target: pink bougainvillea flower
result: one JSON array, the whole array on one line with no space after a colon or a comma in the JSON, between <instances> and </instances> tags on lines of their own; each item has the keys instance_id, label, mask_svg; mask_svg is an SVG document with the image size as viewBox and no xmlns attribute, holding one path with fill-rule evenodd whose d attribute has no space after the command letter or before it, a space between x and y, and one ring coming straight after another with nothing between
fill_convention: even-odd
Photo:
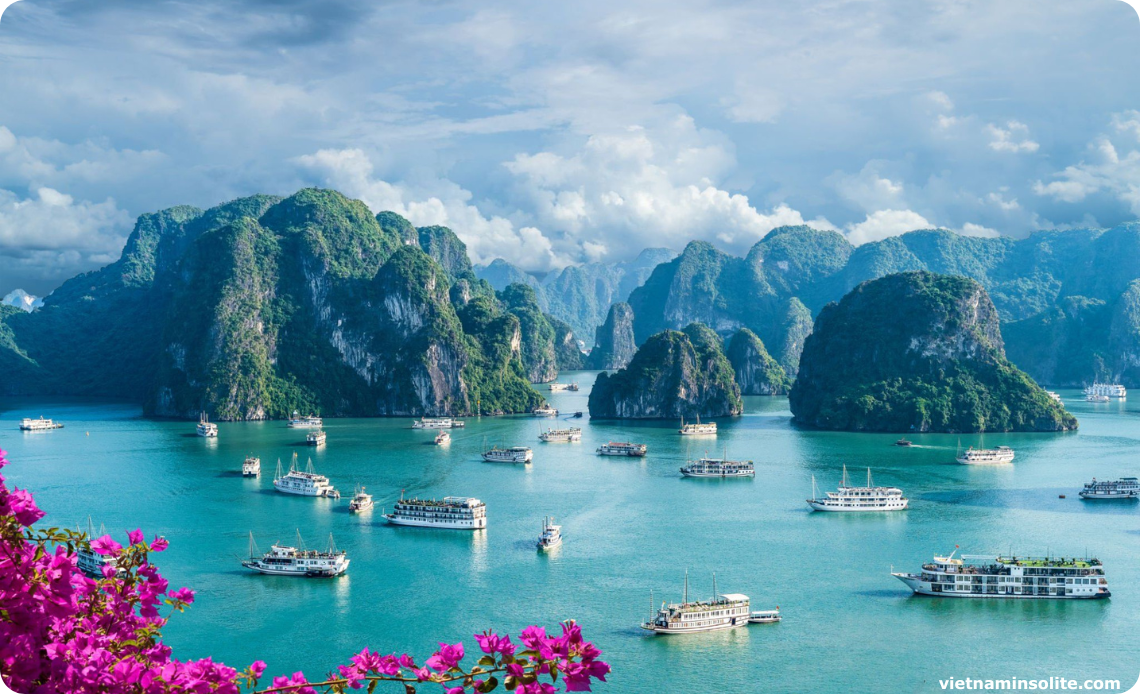
<instances>
[{"instance_id":1,"label":"pink bougainvillea flower","mask_svg":"<svg viewBox=\"0 0 1140 694\"><path fill-rule=\"evenodd\" d=\"M150 550L154 552L162 552L168 548L168 542L165 538L161 537L156 537L150 545Z\"/></svg>"},{"instance_id":2,"label":"pink bougainvillea flower","mask_svg":"<svg viewBox=\"0 0 1140 694\"><path fill-rule=\"evenodd\" d=\"M134 545L142 543L144 541L144 537L143 533L140 528L135 530L128 532L129 545Z\"/></svg>"},{"instance_id":3,"label":"pink bougainvillea flower","mask_svg":"<svg viewBox=\"0 0 1140 694\"><path fill-rule=\"evenodd\" d=\"M112 555L117 554L122 551L122 546L116 542L107 534L90 542L91 548L94 552L100 555Z\"/></svg>"}]
</instances>

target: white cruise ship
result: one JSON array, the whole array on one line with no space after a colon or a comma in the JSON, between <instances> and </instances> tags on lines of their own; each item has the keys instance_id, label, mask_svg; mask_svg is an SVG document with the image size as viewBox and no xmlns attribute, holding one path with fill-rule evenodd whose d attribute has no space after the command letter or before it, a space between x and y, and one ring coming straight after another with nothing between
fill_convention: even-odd
<instances>
[{"instance_id":1,"label":"white cruise ship","mask_svg":"<svg viewBox=\"0 0 1140 694\"><path fill-rule=\"evenodd\" d=\"M535 408L532 412L533 415L539 417L550 417L558 415L558 410L548 404Z\"/></svg>"},{"instance_id":2,"label":"white cruise ship","mask_svg":"<svg viewBox=\"0 0 1140 694\"><path fill-rule=\"evenodd\" d=\"M576 442L581 440L582 436L582 428L574 427L563 429L549 429L540 433L539 438L541 441L549 443L568 442Z\"/></svg>"},{"instance_id":3,"label":"white cruise ship","mask_svg":"<svg viewBox=\"0 0 1140 694\"><path fill-rule=\"evenodd\" d=\"M1094 383L1083 390L1086 395L1100 395L1118 399L1126 399L1127 395L1126 388L1122 385L1118 384Z\"/></svg>"},{"instance_id":4,"label":"white cruise ship","mask_svg":"<svg viewBox=\"0 0 1140 694\"><path fill-rule=\"evenodd\" d=\"M96 553L88 547L76 547L76 564L78 569L88 576L97 579L104 578L102 571L104 566L109 565L114 566L117 560L113 557ZM101 525L96 535L90 516L88 520L89 525L86 534L88 542L106 534L105 528ZM77 526L77 532L82 532Z\"/></svg>"},{"instance_id":5,"label":"white cruise ship","mask_svg":"<svg viewBox=\"0 0 1140 694\"><path fill-rule=\"evenodd\" d=\"M28 418L23 418L19 425L19 429L23 431L45 431L63 428L64 424L56 423L51 419L47 419L42 416L36 419Z\"/></svg>"},{"instance_id":6,"label":"white cruise ship","mask_svg":"<svg viewBox=\"0 0 1140 694\"><path fill-rule=\"evenodd\" d=\"M358 513L366 511L372 508L374 504L372 496L365 491L365 487L361 486L354 491L354 495L349 504L349 513Z\"/></svg>"},{"instance_id":7,"label":"white cruise ship","mask_svg":"<svg viewBox=\"0 0 1140 694\"><path fill-rule=\"evenodd\" d=\"M350 561L343 550L337 550L330 533L328 550L322 551L305 549L298 530L298 547L275 544L271 546L269 552L260 557L256 556L256 549L251 532L249 558L241 562L243 566L256 572L271 575L305 577L333 577L344 573L348 568Z\"/></svg>"},{"instance_id":8,"label":"white cruise ship","mask_svg":"<svg viewBox=\"0 0 1140 694\"><path fill-rule=\"evenodd\" d=\"M325 445L327 437L326 432L322 429L318 429L317 431L311 432L306 435L306 441L307 445L319 447Z\"/></svg>"},{"instance_id":9,"label":"white cruise ship","mask_svg":"<svg viewBox=\"0 0 1140 694\"><path fill-rule=\"evenodd\" d=\"M1056 558L1025 558L964 555L960 558L954 559L957 549L947 557L934 556L934 561L923 565L921 573L891 572L917 594L935 596L966 598L1067 599L1094 599L1110 597L1104 570L1098 559ZM964 559L981 560L980 563L966 563Z\"/></svg>"},{"instance_id":10,"label":"white cruise ship","mask_svg":"<svg viewBox=\"0 0 1140 694\"><path fill-rule=\"evenodd\" d=\"M958 453L956 460L959 464L980 465L995 465L1012 463L1015 455L1013 449L1007 446L999 446L993 449L976 449L972 447Z\"/></svg>"},{"instance_id":11,"label":"white cruise ship","mask_svg":"<svg viewBox=\"0 0 1140 694\"><path fill-rule=\"evenodd\" d=\"M688 578L686 572L683 599L681 603L662 604L650 620L642 624L641 628L659 634L678 634L695 633L735 628L748 625L752 615L748 596L740 594L719 594L716 589L714 575L712 600L706 601L688 601Z\"/></svg>"},{"instance_id":12,"label":"white cruise ship","mask_svg":"<svg viewBox=\"0 0 1140 694\"><path fill-rule=\"evenodd\" d=\"M1099 481L1094 478L1091 483L1085 484L1079 495L1082 499L1097 500L1106 500L1121 499L1130 500L1140 498L1140 481L1135 477L1126 477L1119 480L1105 480Z\"/></svg>"},{"instance_id":13,"label":"white cruise ship","mask_svg":"<svg viewBox=\"0 0 1140 694\"><path fill-rule=\"evenodd\" d=\"M554 524L554 517L545 517L543 520L542 532L537 543L537 549L540 551L549 551L561 545L562 541L561 526Z\"/></svg>"},{"instance_id":14,"label":"white cruise ship","mask_svg":"<svg viewBox=\"0 0 1140 694\"><path fill-rule=\"evenodd\" d=\"M483 460L487 462L508 463L517 463L528 464L532 461L533 455L532 449L524 446L515 446L508 448L501 448L494 446L489 450L484 452L482 455Z\"/></svg>"},{"instance_id":15,"label":"white cruise ship","mask_svg":"<svg viewBox=\"0 0 1140 694\"><path fill-rule=\"evenodd\" d=\"M812 477L813 491L813 498L806 501L813 510L827 512L881 512L903 510L907 508L909 502L900 488L875 486L872 481L870 467L867 471L867 485L863 487L855 487L848 484L846 466L843 466L843 474L841 484L835 492L828 492L822 498L816 494L814 476Z\"/></svg>"},{"instance_id":16,"label":"white cruise ship","mask_svg":"<svg viewBox=\"0 0 1140 694\"><path fill-rule=\"evenodd\" d=\"M261 463L260 458L251 455L244 460L242 467L242 477L259 477L261 468Z\"/></svg>"},{"instance_id":17,"label":"white cruise ship","mask_svg":"<svg viewBox=\"0 0 1140 694\"><path fill-rule=\"evenodd\" d=\"M596 451L597 455L610 456L644 457L647 452L647 444L624 442L615 442L611 441L601 445Z\"/></svg>"},{"instance_id":18,"label":"white cruise ship","mask_svg":"<svg viewBox=\"0 0 1140 694\"><path fill-rule=\"evenodd\" d=\"M579 386L577 382L573 382L568 384L564 383L551 383L549 387L550 391L555 392L569 391L574 392L579 391Z\"/></svg>"},{"instance_id":19,"label":"white cruise ship","mask_svg":"<svg viewBox=\"0 0 1140 694\"><path fill-rule=\"evenodd\" d=\"M323 426L323 422L322 418L311 414L303 418L296 409L288 421L287 426L291 428L319 428Z\"/></svg>"},{"instance_id":20,"label":"white cruise ship","mask_svg":"<svg viewBox=\"0 0 1140 694\"><path fill-rule=\"evenodd\" d=\"M461 420L453 419L449 417L437 418L422 417L412 423L412 429L442 429L461 428L465 427L465 422Z\"/></svg>"},{"instance_id":21,"label":"white cruise ship","mask_svg":"<svg viewBox=\"0 0 1140 694\"><path fill-rule=\"evenodd\" d=\"M702 424L698 415L696 424L692 423L686 424L683 418L681 420L681 426L678 432L682 435L717 435L717 425L715 422Z\"/></svg>"},{"instance_id":22,"label":"white cruise ship","mask_svg":"<svg viewBox=\"0 0 1140 694\"><path fill-rule=\"evenodd\" d=\"M331 484L327 477L315 473L311 459L307 463L306 468L303 472L297 468L297 455L295 452L287 475L282 475L281 460L278 460L274 483L275 488L278 492L305 496L339 498L339 493Z\"/></svg>"},{"instance_id":23,"label":"white cruise ship","mask_svg":"<svg viewBox=\"0 0 1140 694\"><path fill-rule=\"evenodd\" d=\"M717 459L705 457L697 461L689 461L687 465L680 468L682 475L686 477L714 477L718 478L737 477L755 477L755 468L752 461L733 461L727 460L727 451L722 459Z\"/></svg>"},{"instance_id":24,"label":"white cruise ship","mask_svg":"<svg viewBox=\"0 0 1140 694\"><path fill-rule=\"evenodd\" d=\"M446 497L442 500L426 499L404 499L402 494L392 513L383 516L390 524L407 526L473 530L487 528L486 505L478 499L462 497Z\"/></svg>"},{"instance_id":25,"label":"white cruise ship","mask_svg":"<svg viewBox=\"0 0 1140 694\"><path fill-rule=\"evenodd\" d=\"M218 428L216 424L208 421L208 417L204 411L200 415L200 419L196 431L198 436L210 438L216 438L218 435Z\"/></svg>"}]
</instances>

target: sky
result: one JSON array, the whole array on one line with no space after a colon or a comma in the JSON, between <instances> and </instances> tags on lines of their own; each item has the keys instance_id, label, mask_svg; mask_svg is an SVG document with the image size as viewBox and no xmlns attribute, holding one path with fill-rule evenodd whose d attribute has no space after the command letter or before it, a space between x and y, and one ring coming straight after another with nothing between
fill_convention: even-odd
<instances>
[{"instance_id":1,"label":"sky","mask_svg":"<svg viewBox=\"0 0 1140 694\"><path fill-rule=\"evenodd\" d=\"M396 210L417 225L443 224L458 232L476 263L500 257L538 273L585 261L622 261L648 246L680 248L690 239L703 239L740 254L776 226L805 223L842 232L856 245L919 228L944 227L968 235L1022 237L1042 229L1117 225L1140 215L1140 22L1136 11L1119 0L832 0L716 2L701 0L582 0L572 3L471 1L233 0L20 0L0 17L0 296L18 287L41 297L73 275L116 260L137 215L179 204L207 207L256 192L287 195L309 185L335 188L377 210Z\"/></svg>"}]
</instances>

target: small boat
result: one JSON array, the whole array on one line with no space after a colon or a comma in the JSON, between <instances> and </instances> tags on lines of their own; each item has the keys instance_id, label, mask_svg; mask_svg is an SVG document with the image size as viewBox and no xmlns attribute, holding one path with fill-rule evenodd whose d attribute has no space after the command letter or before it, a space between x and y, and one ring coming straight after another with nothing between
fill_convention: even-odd
<instances>
[{"instance_id":1,"label":"small boat","mask_svg":"<svg viewBox=\"0 0 1140 694\"><path fill-rule=\"evenodd\" d=\"M971 446L963 452L959 450L956 460L959 464L978 465L998 465L1012 463L1015 456L1013 449L1008 446L999 446L993 449L976 449Z\"/></svg>"},{"instance_id":2,"label":"small boat","mask_svg":"<svg viewBox=\"0 0 1140 694\"><path fill-rule=\"evenodd\" d=\"M1089 402L1098 403L1102 403L1109 402L1110 399L1109 396L1102 394L1098 394L1090 393L1086 395L1085 401Z\"/></svg>"},{"instance_id":3,"label":"small boat","mask_svg":"<svg viewBox=\"0 0 1140 694\"><path fill-rule=\"evenodd\" d=\"M541 417L558 416L558 410L548 404L534 409L531 413L535 416Z\"/></svg>"},{"instance_id":4,"label":"small boat","mask_svg":"<svg viewBox=\"0 0 1140 694\"><path fill-rule=\"evenodd\" d=\"M520 446L516 446L508 448L500 448L495 445L492 449L485 451L482 455L483 460L487 462L518 463L527 464L531 463L533 456L532 450L528 447Z\"/></svg>"},{"instance_id":5,"label":"small boat","mask_svg":"<svg viewBox=\"0 0 1140 694\"><path fill-rule=\"evenodd\" d=\"M575 427L564 429L548 429L540 433L539 438L542 442L553 443L577 442L581 440L582 436L581 428Z\"/></svg>"},{"instance_id":6,"label":"small boat","mask_svg":"<svg viewBox=\"0 0 1140 694\"><path fill-rule=\"evenodd\" d=\"M895 442L894 446L905 447L909 447L914 446L912 442L904 438L901 438Z\"/></svg>"},{"instance_id":7,"label":"small boat","mask_svg":"<svg viewBox=\"0 0 1140 694\"><path fill-rule=\"evenodd\" d=\"M461 428L465 427L465 422L461 420L453 419L449 417L432 418L426 417L422 417L412 423L412 429L442 429Z\"/></svg>"},{"instance_id":8,"label":"small boat","mask_svg":"<svg viewBox=\"0 0 1140 694\"><path fill-rule=\"evenodd\" d=\"M678 432L682 435L717 435L717 425L715 422L702 424L698 415L696 424L692 423L686 424L683 417L681 419L681 426Z\"/></svg>"},{"instance_id":9,"label":"small boat","mask_svg":"<svg viewBox=\"0 0 1140 694\"><path fill-rule=\"evenodd\" d=\"M306 417L300 416L299 412L294 410L287 424L289 428L319 428L323 426L323 420L318 416L311 414Z\"/></svg>"},{"instance_id":10,"label":"small boat","mask_svg":"<svg viewBox=\"0 0 1140 694\"><path fill-rule=\"evenodd\" d=\"M644 457L647 452L647 445L639 443L621 442L611 441L600 446L596 451L597 455L610 456Z\"/></svg>"},{"instance_id":11,"label":"small boat","mask_svg":"<svg viewBox=\"0 0 1140 694\"><path fill-rule=\"evenodd\" d=\"M260 475L261 463L260 458L251 455L244 460L242 467L242 477L257 477Z\"/></svg>"},{"instance_id":12,"label":"small boat","mask_svg":"<svg viewBox=\"0 0 1140 694\"><path fill-rule=\"evenodd\" d=\"M360 486L355 490L353 498L349 504L349 511L352 513L359 513L371 509L374 503L371 495L366 493L364 487Z\"/></svg>"},{"instance_id":13,"label":"small boat","mask_svg":"<svg viewBox=\"0 0 1140 694\"><path fill-rule=\"evenodd\" d=\"M554 525L554 517L545 517L543 521L543 526L542 533L537 543L537 549L540 551L549 551L561 545L562 541L561 525Z\"/></svg>"},{"instance_id":14,"label":"small boat","mask_svg":"<svg viewBox=\"0 0 1140 694\"><path fill-rule=\"evenodd\" d=\"M64 424L56 423L51 419L47 419L41 416L38 419L24 418L20 421L19 429L23 431L45 431L63 428Z\"/></svg>"},{"instance_id":15,"label":"small boat","mask_svg":"<svg viewBox=\"0 0 1140 694\"><path fill-rule=\"evenodd\" d=\"M438 433L434 440L434 444L438 446L449 444L451 442L451 438L450 434L446 431L441 429Z\"/></svg>"},{"instance_id":16,"label":"small boat","mask_svg":"<svg viewBox=\"0 0 1140 694\"><path fill-rule=\"evenodd\" d=\"M562 383L551 383L549 387L552 392L570 391L575 392L579 390L578 382L573 382L568 384Z\"/></svg>"},{"instance_id":17,"label":"small boat","mask_svg":"<svg viewBox=\"0 0 1140 694\"><path fill-rule=\"evenodd\" d=\"M306 444L319 447L325 445L327 436L323 429L319 429L306 435Z\"/></svg>"},{"instance_id":18,"label":"small boat","mask_svg":"<svg viewBox=\"0 0 1140 694\"><path fill-rule=\"evenodd\" d=\"M196 431L197 435L201 437L214 438L218 437L218 428L216 424L209 422L207 414L203 411L200 415L200 419Z\"/></svg>"},{"instance_id":19,"label":"small boat","mask_svg":"<svg viewBox=\"0 0 1140 694\"><path fill-rule=\"evenodd\" d=\"M752 611L749 617L749 622L761 624L768 623L776 623L781 621L780 610L778 606L773 610L768 610Z\"/></svg>"},{"instance_id":20,"label":"small boat","mask_svg":"<svg viewBox=\"0 0 1140 694\"><path fill-rule=\"evenodd\" d=\"M582 418L583 416L583 412L581 411L577 411L573 413L572 417L575 418Z\"/></svg>"}]
</instances>

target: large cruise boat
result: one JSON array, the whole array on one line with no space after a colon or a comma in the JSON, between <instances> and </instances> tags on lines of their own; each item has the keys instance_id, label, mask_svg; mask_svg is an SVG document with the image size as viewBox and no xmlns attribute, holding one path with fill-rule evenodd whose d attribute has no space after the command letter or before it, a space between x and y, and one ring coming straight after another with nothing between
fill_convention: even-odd
<instances>
[{"instance_id":1,"label":"large cruise boat","mask_svg":"<svg viewBox=\"0 0 1140 694\"><path fill-rule=\"evenodd\" d=\"M1079 495L1082 499L1097 500L1106 500L1121 499L1130 500L1140 498L1140 481L1135 477L1126 477L1119 480L1105 480L1099 481L1094 478L1091 483L1085 484Z\"/></svg>"},{"instance_id":2,"label":"large cruise boat","mask_svg":"<svg viewBox=\"0 0 1140 694\"><path fill-rule=\"evenodd\" d=\"M733 461L727 460L727 451L722 459L704 457L697 461L689 461L687 465L680 468L681 474L686 477L700 477L704 478L711 477L721 478L734 477L755 477L755 468L752 461Z\"/></svg>"},{"instance_id":3,"label":"large cruise boat","mask_svg":"<svg viewBox=\"0 0 1140 694\"><path fill-rule=\"evenodd\" d=\"M299 470L297 464L297 455L295 452L288 473L283 475L280 458L278 462L274 482L274 486L277 491L284 493L306 496L339 498L339 493L331 484L328 477L315 473L311 458L307 463L305 471Z\"/></svg>"},{"instance_id":4,"label":"large cruise boat","mask_svg":"<svg viewBox=\"0 0 1140 694\"><path fill-rule=\"evenodd\" d=\"M390 524L408 526L474 530L486 528L486 505L478 499L463 497L446 497L442 500L428 499L404 499L402 494L392 513L383 516Z\"/></svg>"},{"instance_id":5,"label":"large cruise boat","mask_svg":"<svg viewBox=\"0 0 1140 694\"><path fill-rule=\"evenodd\" d=\"M549 404L545 404L536 408L532 412L533 415L539 417L550 417L558 415L558 410Z\"/></svg>"},{"instance_id":6,"label":"large cruise boat","mask_svg":"<svg viewBox=\"0 0 1140 694\"><path fill-rule=\"evenodd\" d=\"M36 419L28 418L23 418L19 425L19 429L23 431L45 431L63 428L64 424L56 423L51 419L47 419L42 416Z\"/></svg>"},{"instance_id":7,"label":"large cruise boat","mask_svg":"<svg viewBox=\"0 0 1140 694\"><path fill-rule=\"evenodd\" d=\"M319 428L323 426L323 422L322 418L311 414L303 418L296 409L289 420L287 426L293 428Z\"/></svg>"},{"instance_id":8,"label":"large cruise boat","mask_svg":"<svg viewBox=\"0 0 1140 694\"><path fill-rule=\"evenodd\" d=\"M343 550L337 550L330 533L328 550L323 551L309 550L304 547L298 530L297 538L299 543L297 547L274 544L267 553L260 557L256 556L256 549L251 532L250 539L249 559L242 561L243 566L259 573L271 575L309 577L332 577L344 573L348 568L350 561Z\"/></svg>"},{"instance_id":9,"label":"large cruise boat","mask_svg":"<svg viewBox=\"0 0 1140 694\"><path fill-rule=\"evenodd\" d=\"M707 601L688 601L688 577L686 572L683 599L681 603L662 604L648 622L642 623L641 628L659 634L676 634L695 633L735 628L748 625L752 615L748 596L740 594L719 594L715 588L715 575L713 582L713 598Z\"/></svg>"},{"instance_id":10,"label":"large cruise boat","mask_svg":"<svg viewBox=\"0 0 1140 694\"><path fill-rule=\"evenodd\" d=\"M971 446L964 451L959 451L956 460L959 464L982 465L994 465L1011 463L1015 455L1013 449L1007 446L999 446L993 449L976 449Z\"/></svg>"},{"instance_id":11,"label":"large cruise boat","mask_svg":"<svg viewBox=\"0 0 1140 694\"><path fill-rule=\"evenodd\" d=\"M549 387L550 391L555 392L569 391L574 392L579 391L579 386L577 382L573 382L568 384L564 383L551 383Z\"/></svg>"},{"instance_id":12,"label":"large cruise boat","mask_svg":"<svg viewBox=\"0 0 1140 694\"><path fill-rule=\"evenodd\" d=\"M679 432L682 435L717 435L717 424L714 422L702 424L698 415L696 424L692 423L686 424L682 416Z\"/></svg>"},{"instance_id":13,"label":"large cruise boat","mask_svg":"<svg viewBox=\"0 0 1140 694\"><path fill-rule=\"evenodd\" d=\"M260 458L250 454L244 461L242 467L242 477L259 477L261 468L261 463Z\"/></svg>"},{"instance_id":14,"label":"large cruise boat","mask_svg":"<svg viewBox=\"0 0 1140 694\"><path fill-rule=\"evenodd\" d=\"M532 460L533 456L533 451L529 447L521 446L515 446L508 448L501 448L495 446L481 454L483 460L488 462L529 464Z\"/></svg>"},{"instance_id":15,"label":"large cruise boat","mask_svg":"<svg viewBox=\"0 0 1140 694\"><path fill-rule=\"evenodd\" d=\"M549 429L540 433L539 438L541 441L549 443L568 442L576 442L581 440L582 436L582 430L578 426L565 429Z\"/></svg>"},{"instance_id":16,"label":"large cruise boat","mask_svg":"<svg viewBox=\"0 0 1140 694\"><path fill-rule=\"evenodd\" d=\"M208 417L204 411L200 415L200 419L196 431L198 436L210 438L216 438L218 435L218 428L216 424L208 421Z\"/></svg>"},{"instance_id":17,"label":"large cruise boat","mask_svg":"<svg viewBox=\"0 0 1140 694\"><path fill-rule=\"evenodd\" d=\"M611 441L600 446L596 451L597 455L610 456L644 457L647 452L647 444L624 442L615 442Z\"/></svg>"},{"instance_id":18,"label":"large cruise boat","mask_svg":"<svg viewBox=\"0 0 1140 694\"><path fill-rule=\"evenodd\" d=\"M863 487L850 486L848 482L846 466L843 466L843 474L841 484L835 492L828 492L821 498L816 492L814 475L812 479L814 497L806 501L813 510L827 512L880 512L902 510L907 508L909 502L900 488L874 486L869 467L867 471L867 485Z\"/></svg>"},{"instance_id":19,"label":"large cruise boat","mask_svg":"<svg viewBox=\"0 0 1140 694\"><path fill-rule=\"evenodd\" d=\"M88 547L81 547L76 548L76 564L78 569L89 577L100 579L104 578L102 571L105 565L114 566L117 560L113 557L99 554ZM101 524L98 534L95 532L91 518L89 516L86 536L88 541L93 540L106 534L105 529ZM82 532L77 526L77 532Z\"/></svg>"},{"instance_id":20,"label":"large cruise boat","mask_svg":"<svg viewBox=\"0 0 1140 694\"><path fill-rule=\"evenodd\" d=\"M438 429L465 428L465 422L462 420L453 419L449 417L437 418L422 417L412 423L412 429Z\"/></svg>"},{"instance_id":21,"label":"large cruise boat","mask_svg":"<svg viewBox=\"0 0 1140 694\"><path fill-rule=\"evenodd\" d=\"M964 555L960 558L954 558L957 548L948 557L935 556L933 562L924 564L921 573L892 573L916 593L922 595L967 598L1075 599L1093 599L1110 597L1103 567L1098 559L997 557ZM982 560L978 563L965 563L966 559Z\"/></svg>"},{"instance_id":22,"label":"large cruise boat","mask_svg":"<svg viewBox=\"0 0 1140 694\"><path fill-rule=\"evenodd\" d=\"M1094 383L1083 390L1086 395L1099 395L1119 399L1126 399L1127 395L1126 388L1122 385L1118 384Z\"/></svg>"}]
</instances>

